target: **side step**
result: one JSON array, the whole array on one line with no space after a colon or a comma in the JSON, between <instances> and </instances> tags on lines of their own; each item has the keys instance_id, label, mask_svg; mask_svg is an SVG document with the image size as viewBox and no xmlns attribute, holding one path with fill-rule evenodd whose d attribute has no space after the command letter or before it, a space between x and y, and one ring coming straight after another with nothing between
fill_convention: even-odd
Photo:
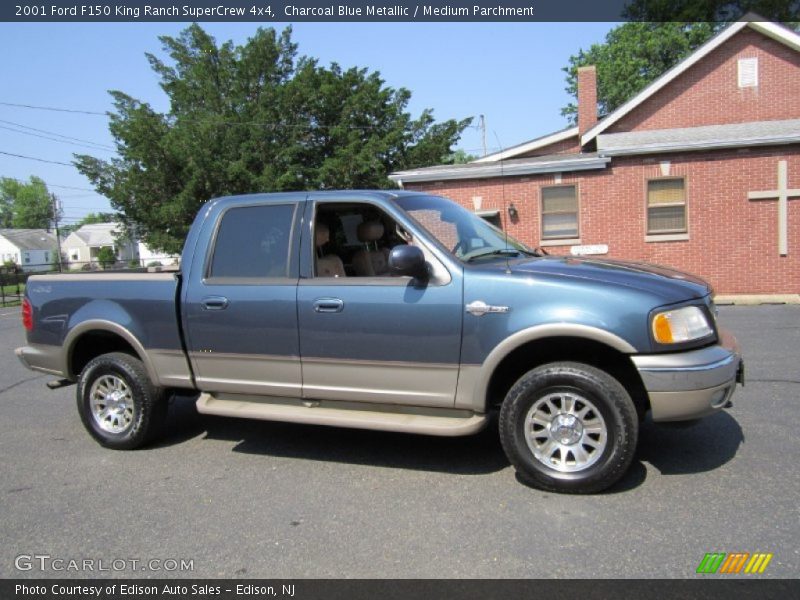
<instances>
[{"instance_id":1,"label":"side step","mask_svg":"<svg viewBox=\"0 0 800 600\"><path fill-rule=\"evenodd\" d=\"M464 410L362 403L354 402L308 400L302 399L202 393L196 403L198 412L203 414L343 427L444 436L462 436L479 432L487 423L487 415Z\"/></svg>"}]
</instances>

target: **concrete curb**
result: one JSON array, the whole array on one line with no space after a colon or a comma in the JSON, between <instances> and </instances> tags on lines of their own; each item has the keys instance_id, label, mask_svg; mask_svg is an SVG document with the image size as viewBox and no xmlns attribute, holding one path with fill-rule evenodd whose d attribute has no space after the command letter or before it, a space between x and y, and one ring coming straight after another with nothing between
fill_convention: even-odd
<instances>
[{"instance_id":1,"label":"concrete curb","mask_svg":"<svg viewBox=\"0 0 800 600\"><path fill-rule=\"evenodd\" d=\"M785 304L800 305L800 294L761 295L745 294L743 295L717 295L714 300L716 305L729 305L746 306L772 304L772 305Z\"/></svg>"}]
</instances>

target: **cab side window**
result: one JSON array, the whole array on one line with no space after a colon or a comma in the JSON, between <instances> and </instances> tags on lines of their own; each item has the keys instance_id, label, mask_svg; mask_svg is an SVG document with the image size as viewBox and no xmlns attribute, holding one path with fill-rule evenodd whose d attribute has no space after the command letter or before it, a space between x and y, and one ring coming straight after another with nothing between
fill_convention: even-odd
<instances>
[{"instance_id":1,"label":"cab side window","mask_svg":"<svg viewBox=\"0 0 800 600\"><path fill-rule=\"evenodd\" d=\"M231 208L224 213L215 238L213 253L207 275L207 278L244 279L288 278L289 249L296 204L280 204Z\"/></svg>"},{"instance_id":2,"label":"cab side window","mask_svg":"<svg viewBox=\"0 0 800 600\"><path fill-rule=\"evenodd\" d=\"M410 236L400 228L394 219L373 205L354 203L320 203L317 208L315 219L315 277L389 277L388 258L391 249L398 245L410 243Z\"/></svg>"}]
</instances>

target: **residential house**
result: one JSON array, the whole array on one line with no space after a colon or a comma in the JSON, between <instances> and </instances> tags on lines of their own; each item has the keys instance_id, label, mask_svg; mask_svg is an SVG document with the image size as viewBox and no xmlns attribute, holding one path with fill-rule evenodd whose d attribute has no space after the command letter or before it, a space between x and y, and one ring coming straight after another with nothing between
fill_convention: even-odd
<instances>
[{"instance_id":1,"label":"residential house","mask_svg":"<svg viewBox=\"0 0 800 600\"><path fill-rule=\"evenodd\" d=\"M27 272L49 271L53 269L53 264L57 259L56 253L58 247L55 234L43 229L0 229L0 263L12 262Z\"/></svg>"},{"instance_id":2,"label":"residential house","mask_svg":"<svg viewBox=\"0 0 800 600\"><path fill-rule=\"evenodd\" d=\"M69 235L62 242L61 247L63 259L71 268L92 267L98 266L98 254L102 248L110 248L114 251L117 261L125 263L139 258L138 245L123 236L119 224L111 222L84 225Z\"/></svg>"}]
</instances>

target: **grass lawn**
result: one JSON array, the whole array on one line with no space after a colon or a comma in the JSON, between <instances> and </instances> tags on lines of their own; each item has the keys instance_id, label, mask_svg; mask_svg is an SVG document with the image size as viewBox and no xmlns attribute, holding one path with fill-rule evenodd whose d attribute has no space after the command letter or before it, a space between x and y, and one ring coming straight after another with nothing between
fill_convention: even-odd
<instances>
[{"instance_id":1,"label":"grass lawn","mask_svg":"<svg viewBox=\"0 0 800 600\"><path fill-rule=\"evenodd\" d=\"M5 307L12 306L18 306L21 301L21 297L24 293L25 289L25 284L20 283L18 287L17 284L2 286L2 294L0 294L0 304ZM19 298L16 294L19 293Z\"/></svg>"}]
</instances>

